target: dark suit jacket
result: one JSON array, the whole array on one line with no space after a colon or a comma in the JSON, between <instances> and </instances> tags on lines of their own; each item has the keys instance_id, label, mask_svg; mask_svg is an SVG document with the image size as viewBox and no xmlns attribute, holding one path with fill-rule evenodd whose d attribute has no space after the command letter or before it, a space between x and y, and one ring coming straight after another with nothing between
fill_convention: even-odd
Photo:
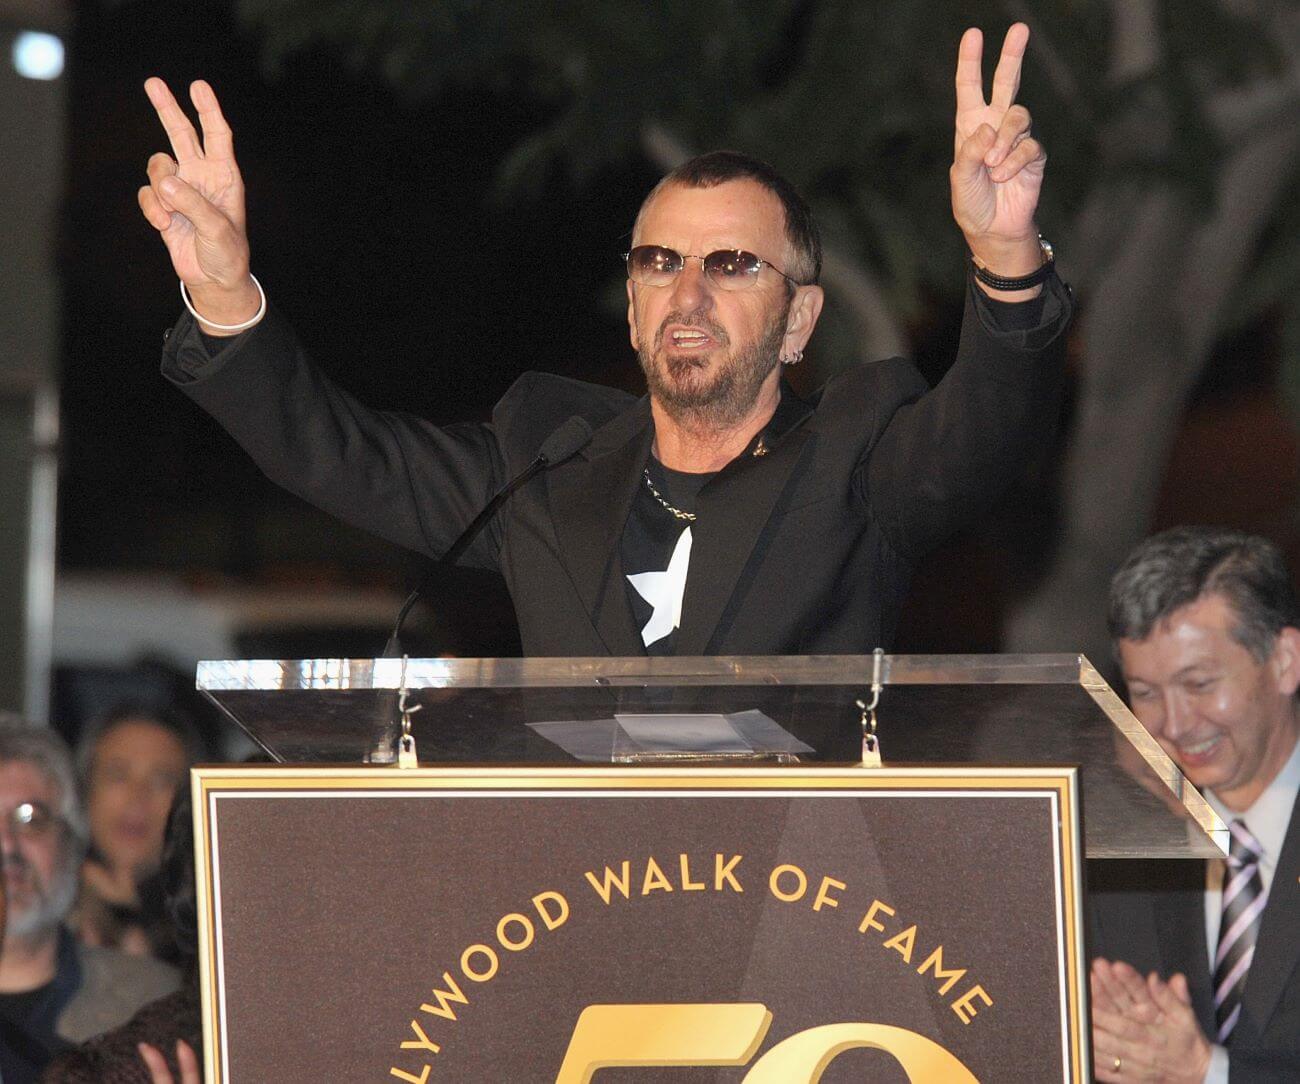
<instances>
[{"instance_id":1,"label":"dark suit jacket","mask_svg":"<svg viewBox=\"0 0 1300 1084\"><path fill-rule=\"evenodd\" d=\"M1072 306L1067 289L1054 277L1049 280L1041 325L1030 331L1001 331L984 300L968 300L957 362L933 393L912 364L898 358L852 367L788 413L766 456L736 459L706 485L699 497L677 654L854 654L888 644L915 560L956 527L978 515L1050 433L1057 409L1065 326ZM595 434L581 451L519 489L464 560L502 572L513 598L526 655L642 655L620 564L620 538L654 435L647 398L534 372L520 378L497 405L490 423L436 427L420 418L368 410L313 368L287 324L272 311L264 321L211 358L185 315L164 347L163 372L224 426L272 479L333 514L416 551L438 556L502 484L527 466L549 434L575 414L587 420Z\"/></svg>"},{"instance_id":2,"label":"dark suit jacket","mask_svg":"<svg viewBox=\"0 0 1300 1084\"><path fill-rule=\"evenodd\" d=\"M1165 977L1180 971L1187 975L1196 1013L1203 1031L1212 1038L1215 1031L1210 965L1205 935L1205 870L1203 862L1180 860L1115 860L1088 864L1093 955L1125 960L1143 973L1155 970ZM1248 1084L1293 1084L1300 1079L1300 801L1293 812L1272 883L1243 999L1242 1011L1229 1046L1230 1081Z\"/></svg>"}]
</instances>

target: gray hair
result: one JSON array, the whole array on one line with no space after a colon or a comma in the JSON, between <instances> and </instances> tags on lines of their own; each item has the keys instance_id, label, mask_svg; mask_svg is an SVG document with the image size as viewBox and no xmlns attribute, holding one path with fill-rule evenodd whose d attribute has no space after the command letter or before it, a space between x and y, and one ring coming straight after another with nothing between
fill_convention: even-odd
<instances>
[{"instance_id":1,"label":"gray hair","mask_svg":"<svg viewBox=\"0 0 1300 1084\"><path fill-rule=\"evenodd\" d=\"M65 741L52 729L32 725L12 713L0 713L0 764L17 761L31 765L53 782L60 793L59 806L56 812L69 829L78 862L84 852L88 839L88 826L80 800L71 754Z\"/></svg>"},{"instance_id":2,"label":"gray hair","mask_svg":"<svg viewBox=\"0 0 1300 1084\"><path fill-rule=\"evenodd\" d=\"M1230 635L1260 663L1270 657L1277 635L1284 627L1300 627L1300 606L1282 552L1269 540L1227 528L1186 526L1174 528L1148 538L1132 551L1111 580L1108 616L1108 626L1114 648L1121 639L1145 641L1156 624L1180 608L1208 595L1221 595L1230 605L1237 621Z\"/></svg>"}]
</instances>

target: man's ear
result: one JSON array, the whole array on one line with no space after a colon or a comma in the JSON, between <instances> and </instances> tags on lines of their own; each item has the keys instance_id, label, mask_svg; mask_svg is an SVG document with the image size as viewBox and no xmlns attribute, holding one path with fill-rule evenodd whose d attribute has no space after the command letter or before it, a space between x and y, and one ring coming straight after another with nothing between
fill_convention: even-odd
<instances>
[{"instance_id":1,"label":"man's ear","mask_svg":"<svg viewBox=\"0 0 1300 1084\"><path fill-rule=\"evenodd\" d=\"M630 279L626 281L626 289L628 302L627 311L627 318L629 326L630 339L633 350L639 352L640 347L634 308L634 285Z\"/></svg>"},{"instance_id":2,"label":"man's ear","mask_svg":"<svg viewBox=\"0 0 1300 1084\"><path fill-rule=\"evenodd\" d=\"M1279 693L1288 697L1293 696L1300 687L1300 629L1288 626L1280 630L1276 637L1270 662L1273 667Z\"/></svg>"},{"instance_id":3,"label":"man's ear","mask_svg":"<svg viewBox=\"0 0 1300 1084\"><path fill-rule=\"evenodd\" d=\"M791 302L783 344L783 353L803 352L814 330L824 303L824 292L819 285L797 286L795 296Z\"/></svg>"}]
</instances>

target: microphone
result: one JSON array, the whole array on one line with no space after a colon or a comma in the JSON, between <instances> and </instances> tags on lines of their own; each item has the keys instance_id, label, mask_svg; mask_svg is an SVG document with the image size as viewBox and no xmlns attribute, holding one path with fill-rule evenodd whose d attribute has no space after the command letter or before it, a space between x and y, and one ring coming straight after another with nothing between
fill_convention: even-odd
<instances>
[{"instance_id":1,"label":"microphone","mask_svg":"<svg viewBox=\"0 0 1300 1084\"><path fill-rule=\"evenodd\" d=\"M419 599L433 584L438 576L454 565L509 498L519 487L543 470L567 460L583 447L592 436L593 431L587 420L575 415L556 428L541 445L537 455L528 466L499 490L446 551L424 575L405 601L397 617L394 628L381 657L394 658L401 656L399 634L406 617Z\"/></svg>"}]
</instances>

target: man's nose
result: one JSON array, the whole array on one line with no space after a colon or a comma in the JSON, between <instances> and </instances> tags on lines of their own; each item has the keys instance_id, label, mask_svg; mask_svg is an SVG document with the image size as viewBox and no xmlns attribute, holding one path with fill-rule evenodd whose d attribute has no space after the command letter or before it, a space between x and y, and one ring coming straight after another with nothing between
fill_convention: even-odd
<instances>
[{"instance_id":1,"label":"man's nose","mask_svg":"<svg viewBox=\"0 0 1300 1084\"><path fill-rule=\"evenodd\" d=\"M1184 697L1176 690L1170 690L1161 697L1161 716L1157 733L1170 740L1176 740L1189 731L1192 722L1190 708Z\"/></svg>"},{"instance_id":2,"label":"man's nose","mask_svg":"<svg viewBox=\"0 0 1300 1084\"><path fill-rule=\"evenodd\" d=\"M4 862L8 862L12 856L19 853L17 834L7 819L0 819L0 858L3 858Z\"/></svg>"},{"instance_id":3,"label":"man's nose","mask_svg":"<svg viewBox=\"0 0 1300 1084\"><path fill-rule=\"evenodd\" d=\"M712 286L703 270L702 261L695 257L687 257L681 270L673 281L673 306L681 312L691 312L712 307Z\"/></svg>"}]
</instances>

